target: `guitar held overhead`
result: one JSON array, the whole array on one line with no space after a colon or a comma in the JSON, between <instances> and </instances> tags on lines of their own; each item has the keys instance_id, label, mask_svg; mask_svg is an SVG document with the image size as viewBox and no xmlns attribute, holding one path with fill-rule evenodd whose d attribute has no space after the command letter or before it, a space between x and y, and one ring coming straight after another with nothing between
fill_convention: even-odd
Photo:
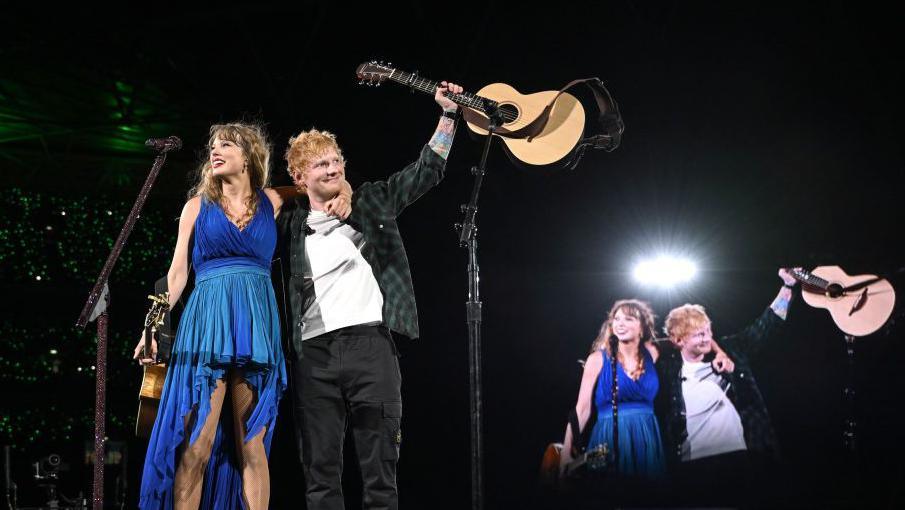
<instances>
[{"instance_id":1,"label":"guitar held overhead","mask_svg":"<svg viewBox=\"0 0 905 510\"><path fill-rule=\"evenodd\" d=\"M802 296L805 302L813 307L827 309L837 326L846 334L857 337L866 336L880 329L890 317L895 303L895 293L891 284L884 278L869 274L850 276L838 266L820 266L809 272L804 270L794 269L789 272L802 284Z\"/></svg>"},{"instance_id":2,"label":"guitar held overhead","mask_svg":"<svg viewBox=\"0 0 905 510\"><path fill-rule=\"evenodd\" d=\"M580 83L596 81L587 85L593 90L602 114L614 127L606 134L583 139L585 127L585 108L576 97L562 90L522 94L513 87L503 83L496 83L485 86L476 93L450 94L446 96L462 107L462 114L470 130L479 135L488 135L492 116L498 116L499 123L492 131L500 137L508 154L515 163L532 166L543 166L569 164L574 165L585 147L590 146L611 151L618 146L623 127L615 103L598 80L576 80L565 88ZM367 62L359 65L355 74L362 83L377 84L389 80L425 93L434 94L440 83L376 62ZM596 89L598 83L603 92ZM575 157L577 147L579 154Z\"/></svg>"}]
</instances>

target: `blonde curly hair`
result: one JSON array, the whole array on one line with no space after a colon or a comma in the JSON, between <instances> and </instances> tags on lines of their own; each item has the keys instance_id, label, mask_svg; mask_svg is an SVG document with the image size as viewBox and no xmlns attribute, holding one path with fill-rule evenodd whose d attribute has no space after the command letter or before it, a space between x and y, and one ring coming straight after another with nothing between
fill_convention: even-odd
<instances>
[{"instance_id":1,"label":"blonde curly hair","mask_svg":"<svg viewBox=\"0 0 905 510\"><path fill-rule=\"evenodd\" d=\"M236 143L241 149L246 159L252 189L256 190L268 186L270 179L270 159L272 148L261 125L251 123L234 122L223 124L211 125L207 155L215 139L226 140ZM189 191L189 197L200 195L214 203L222 203L222 192L221 179L213 175L213 171L209 157L205 156L205 161L197 168L198 180L195 186ZM253 192L248 200L249 215L253 216L258 204L258 193Z\"/></svg>"}]
</instances>

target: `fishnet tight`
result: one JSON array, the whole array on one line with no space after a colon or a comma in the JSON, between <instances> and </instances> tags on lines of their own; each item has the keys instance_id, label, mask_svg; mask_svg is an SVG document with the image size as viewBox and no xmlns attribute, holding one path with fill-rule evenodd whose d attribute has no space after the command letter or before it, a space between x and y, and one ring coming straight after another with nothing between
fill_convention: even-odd
<instances>
[{"instance_id":1,"label":"fishnet tight","mask_svg":"<svg viewBox=\"0 0 905 510\"><path fill-rule=\"evenodd\" d=\"M194 411L186 419L186 431L182 454L176 473L174 484L174 501L176 510L197 510L200 504L203 476L209 459L226 393L228 386L232 403L234 427L237 450L242 465L243 496L246 508L250 510L267 509L269 504L270 482L266 453L263 442L266 428L248 441L243 441L247 433L245 424L254 408L256 398L252 387L242 376L240 371L230 370L228 374L228 383L219 379L211 396L211 410L195 442L190 444L191 431L195 416Z\"/></svg>"}]
</instances>

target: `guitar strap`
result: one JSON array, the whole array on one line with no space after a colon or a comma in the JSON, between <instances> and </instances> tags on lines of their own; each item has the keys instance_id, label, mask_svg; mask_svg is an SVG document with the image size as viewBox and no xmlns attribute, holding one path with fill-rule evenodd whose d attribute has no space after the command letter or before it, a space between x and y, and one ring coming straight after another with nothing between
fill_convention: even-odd
<instances>
[{"instance_id":1,"label":"guitar strap","mask_svg":"<svg viewBox=\"0 0 905 510\"><path fill-rule=\"evenodd\" d=\"M571 170L575 169L587 148L602 149L607 152L611 152L619 147L624 129L624 123L617 103L598 77L573 81L562 90L567 89L574 85L584 84L593 92L598 109L598 132L582 139L577 145L565 167Z\"/></svg>"}]
</instances>

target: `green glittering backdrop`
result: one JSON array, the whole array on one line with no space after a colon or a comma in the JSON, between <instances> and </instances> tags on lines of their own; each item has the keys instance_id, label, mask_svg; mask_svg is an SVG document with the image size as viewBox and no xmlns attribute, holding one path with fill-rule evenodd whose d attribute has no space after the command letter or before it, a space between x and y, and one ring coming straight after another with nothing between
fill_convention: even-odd
<instances>
[{"instance_id":1,"label":"green glittering backdrop","mask_svg":"<svg viewBox=\"0 0 905 510\"><path fill-rule=\"evenodd\" d=\"M43 501L31 464L52 453L61 455L65 468L59 477L60 490L71 497L90 488L88 461L94 428L96 325L91 322L86 329L75 328L76 320L152 164L155 154L144 147L145 139L189 132L200 136L187 142L199 146L207 127L183 121L182 114L169 106L172 99L128 70L112 72L101 67L61 61L59 56L47 55L47 61L56 61L56 76L32 54L18 54L14 48L4 54L4 68L14 70L0 77L0 232L0 283L2 287L2 312L0 316L0 445L11 445L14 479L19 485L20 505ZM146 297L153 289L153 282L165 274L172 254L179 214L198 155L188 148L169 157L111 277L110 325L108 332L107 434L113 452L127 444L140 460L144 443L133 438L134 414L142 371L130 359L147 308ZM115 466L107 484L122 484ZM111 503L120 490L111 486L108 493Z\"/></svg>"}]
</instances>

